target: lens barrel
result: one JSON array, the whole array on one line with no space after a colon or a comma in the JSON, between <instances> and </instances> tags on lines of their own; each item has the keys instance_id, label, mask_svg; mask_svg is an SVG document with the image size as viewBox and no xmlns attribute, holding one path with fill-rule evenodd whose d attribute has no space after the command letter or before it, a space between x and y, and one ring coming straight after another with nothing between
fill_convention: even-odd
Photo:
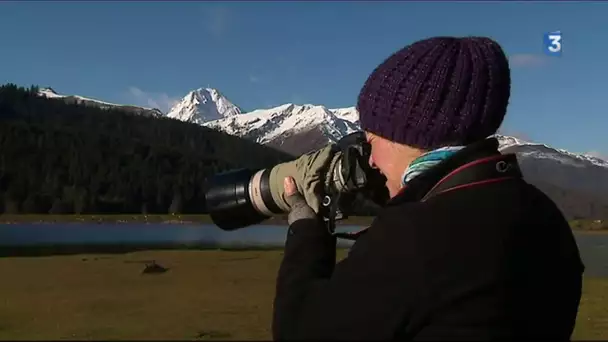
<instances>
[{"instance_id":1,"label":"lens barrel","mask_svg":"<svg viewBox=\"0 0 608 342\"><path fill-rule=\"evenodd\" d=\"M289 205L285 202L283 184L283 179L288 176L298 175L300 167L317 167L315 158L322 154L327 158L326 154L335 152L324 175L327 179L323 180L327 193L339 193L364 192L370 177L375 172L366 167L369 157L370 149L362 132L357 132L346 136L339 141L337 145L302 155L298 159L282 163L269 168L254 171L247 169L234 170L218 174L208 179L205 197L207 210L210 214L212 220L221 229L230 231L257 224L273 216L283 214L289 210Z\"/></svg>"},{"instance_id":2,"label":"lens barrel","mask_svg":"<svg viewBox=\"0 0 608 342\"><path fill-rule=\"evenodd\" d=\"M209 186L205 194L206 206L212 220L219 228L229 231L260 223L270 217L263 214L254 207L249 191L250 187L250 183L255 172L247 169L240 169L215 175L209 179Z\"/></svg>"}]
</instances>

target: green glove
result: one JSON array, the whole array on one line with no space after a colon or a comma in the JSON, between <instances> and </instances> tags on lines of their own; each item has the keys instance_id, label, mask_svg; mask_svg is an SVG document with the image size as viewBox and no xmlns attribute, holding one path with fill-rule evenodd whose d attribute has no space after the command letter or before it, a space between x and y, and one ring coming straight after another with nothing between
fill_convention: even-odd
<instances>
[{"instance_id":1,"label":"green glove","mask_svg":"<svg viewBox=\"0 0 608 342\"><path fill-rule=\"evenodd\" d=\"M296 184L292 177L286 177L284 180L284 192L286 201L289 205L291 209L288 215L288 224L290 225L299 220L304 219L316 219L316 214L313 210L307 203L306 199L298 192Z\"/></svg>"},{"instance_id":2,"label":"green glove","mask_svg":"<svg viewBox=\"0 0 608 342\"><path fill-rule=\"evenodd\" d=\"M295 181L298 191L304 198L308 205L316 213L318 214L325 188L332 177L325 173L331 170L340 156L342 152L335 152L331 144L321 149L303 155L294 161L273 168L270 175L271 183L271 192L274 200L277 205L286 212L290 211L291 207L287 201L284 192L283 180L287 177L292 177Z\"/></svg>"}]
</instances>

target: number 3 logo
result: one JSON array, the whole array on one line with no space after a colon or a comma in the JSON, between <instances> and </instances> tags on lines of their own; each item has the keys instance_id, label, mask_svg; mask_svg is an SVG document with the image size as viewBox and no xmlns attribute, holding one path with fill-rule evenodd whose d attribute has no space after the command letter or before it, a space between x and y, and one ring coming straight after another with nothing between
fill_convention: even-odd
<instances>
[{"instance_id":1,"label":"number 3 logo","mask_svg":"<svg viewBox=\"0 0 608 342\"><path fill-rule=\"evenodd\" d=\"M548 47L549 51L556 53L560 51L561 49L561 35L549 35L548 37L550 41L550 45Z\"/></svg>"},{"instance_id":2,"label":"number 3 logo","mask_svg":"<svg viewBox=\"0 0 608 342\"><path fill-rule=\"evenodd\" d=\"M552 31L554 32L545 33L544 38L544 47L546 54L553 56L560 56L562 53L562 36L561 31Z\"/></svg>"}]
</instances>

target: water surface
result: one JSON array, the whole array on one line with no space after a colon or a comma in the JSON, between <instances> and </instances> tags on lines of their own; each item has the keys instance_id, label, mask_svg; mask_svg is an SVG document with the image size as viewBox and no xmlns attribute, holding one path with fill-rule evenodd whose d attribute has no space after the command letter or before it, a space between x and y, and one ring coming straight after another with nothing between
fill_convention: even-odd
<instances>
[{"instance_id":1,"label":"water surface","mask_svg":"<svg viewBox=\"0 0 608 342\"><path fill-rule=\"evenodd\" d=\"M140 224L136 223L102 224L64 223L66 224L20 224L0 225L0 245L7 246L19 246L93 244L97 245L104 244L183 244L187 245L210 244L228 247L232 246L251 247L280 247L284 245L287 230L286 226L276 225L257 225L233 231L224 231L212 224ZM586 274L594 276L608 276L608 234L577 232L575 234L586 269ZM361 228L357 226L342 226L339 230L354 230ZM349 242L345 240L344 245L348 246Z\"/></svg>"}]
</instances>

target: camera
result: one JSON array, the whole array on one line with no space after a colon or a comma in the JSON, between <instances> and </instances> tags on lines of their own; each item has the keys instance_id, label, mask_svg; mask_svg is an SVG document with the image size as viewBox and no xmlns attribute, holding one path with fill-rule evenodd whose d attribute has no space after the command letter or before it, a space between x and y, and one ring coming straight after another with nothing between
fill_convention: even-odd
<instances>
[{"instance_id":1,"label":"camera","mask_svg":"<svg viewBox=\"0 0 608 342\"><path fill-rule=\"evenodd\" d=\"M388 191L385 185L386 178L377 170L371 167L368 163L372 148L367 142L363 132L355 132L344 137L337 142L303 155L294 160L276 165L270 168L258 170L242 169L233 170L215 175L208 179L205 197L206 207L215 225L224 230L233 230L257 224L273 216L284 214L290 210L284 198L283 180L287 176L294 177L299 190L313 188L316 194L315 198L307 198L308 204L327 221L339 220L362 208L368 212L379 207L388 200Z\"/></svg>"}]
</instances>

